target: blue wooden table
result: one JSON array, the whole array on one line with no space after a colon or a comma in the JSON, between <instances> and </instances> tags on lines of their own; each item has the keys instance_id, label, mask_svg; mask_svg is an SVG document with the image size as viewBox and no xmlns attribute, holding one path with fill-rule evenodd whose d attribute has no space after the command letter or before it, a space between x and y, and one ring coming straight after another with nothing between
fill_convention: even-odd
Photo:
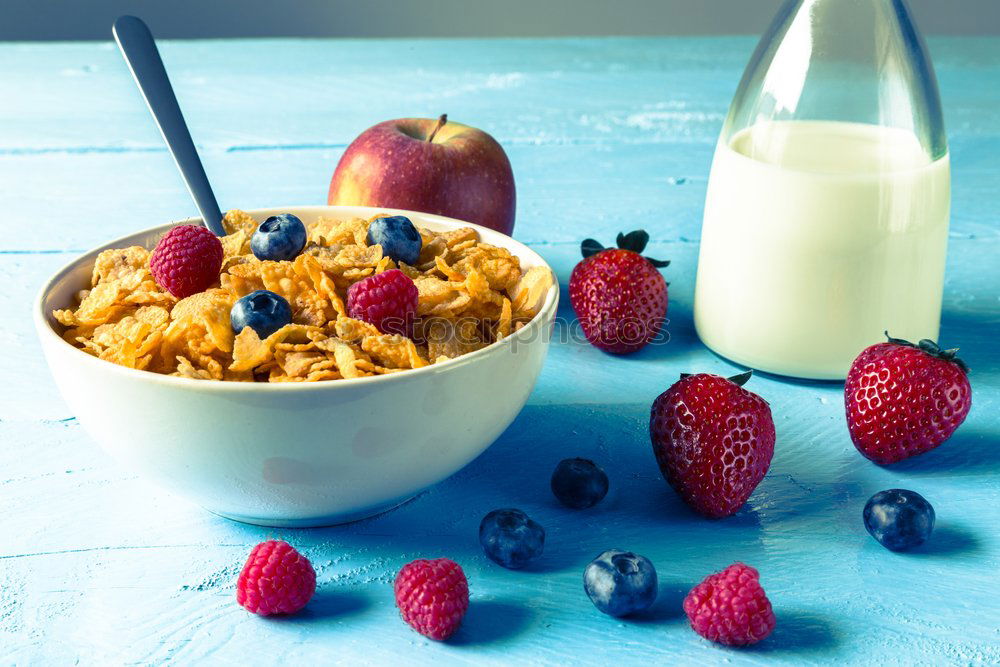
<instances>
[{"instance_id":1,"label":"blue wooden table","mask_svg":"<svg viewBox=\"0 0 1000 667\"><path fill-rule=\"evenodd\" d=\"M55 391L29 326L29 303L44 278L83 250L141 227L197 214L112 43L0 45L0 191L5 210L0 260L0 663L232 663L247 664L536 662L705 664L906 663L967 664L1000 662L1000 263L1000 39L931 39L946 111L954 169L954 200L941 342L960 347L972 370L974 408L956 437L936 451L888 469L860 458L847 436L839 385L756 377L749 386L772 404L778 436L772 469L742 512L716 523L693 516L666 486L654 465L647 434L648 405L683 371L735 372L698 342L690 318L703 198L714 142L753 39L719 38L461 41L247 41L164 43L161 49L223 208L324 203L328 179L345 145L368 125L391 117L443 114L490 131L508 149L520 191L516 235L548 258L565 284L585 235L609 242L617 231L645 227L654 238L650 255L669 258L671 343L615 359L579 342L556 342L529 405L496 444L466 469L393 513L351 525L317 530L273 530L232 523L152 487L111 461L81 429ZM682 596L705 575L739 559L758 567L779 621L773 637L752 650L722 650L692 633L680 608ZM464 565L473 600L463 630L447 645L422 639L399 620L389 585L401 564L418 557L450 556ZM279 535L303 549L318 569L319 593L299 617L271 620L252 617L234 603L234 579L252 544ZM656 563L663 589L650 614L625 622L598 614L582 591L581 570L594 555L610 546L636 550ZM866 536L859 513L870 494L888 487L912 487L935 504L939 524L932 542L916 554L890 554ZM513 572L494 567L481 553L475 533L482 514L501 505L522 507L548 529L546 555L535 571ZM612 492L601 506L579 513L557 507L547 486L555 462L579 454L599 461L611 476Z\"/></svg>"}]
</instances>

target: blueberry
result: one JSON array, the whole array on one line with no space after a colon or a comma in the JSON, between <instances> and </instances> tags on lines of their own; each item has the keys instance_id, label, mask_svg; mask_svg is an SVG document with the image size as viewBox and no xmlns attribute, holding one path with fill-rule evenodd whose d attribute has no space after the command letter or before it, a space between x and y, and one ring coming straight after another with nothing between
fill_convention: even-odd
<instances>
[{"instance_id":1,"label":"blueberry","mask_svg":"<svg viewBox=\"0 0 1000 667\"><path fill-rule=\"evenodd\" d=\"M523 511L516 509L500 509L489 512L480 523L479 535L480 544L487 556L496 563L508 569L520 569L542 554L544 545L545 531L542 526L527 516Z\"/></svg>"},{"instance_id":2,"label":"blueberry","mask_svg":"<svg viewBox=\"0 0 1000 667\"><path fill-rule=\"evenodd\" d=\"M925 498L913 491L902 489L892 489L877 492L866 504L863 513L865 526L870 535L883 546L893 551L904 551L922 545L929 537L935 524L935 513L933 508Z\"/></svg>"},{"instance_id":3,"label":"blueberry","mask_svg":"<svg viewBox=\"0 0 1000 667\"><path fill-rule=\"evenodd\" d=\"M378 217L370 223L367 237L367 241L369 245L380 244L383 250L383 254L387 255L397 262L401 262L411 265L415 265L419 257L422 244L421 236L410 220L404 216Z\"/></svg>"},{"instance_id":4,"label":"blueberry","mask_svg":"<svg viewBox=\"0 0 1000 667\"><path fill-rule=\"evenodd\" d=\"M607 494L609 487L609 481L605 472L591 460L580 458L564 459L556 466L551 479L551 489L555 496L563 505L575 509L583 509L591 507L601 501Z\"/></svg>"},{"instance_id":5,"label":"blueberry","mask_svg":"<svg viewBox=\"0 0 1000 667\"><path fill-rule=\"evenodd\" d=\"M230 315L231 325L234 332L239 333L247 326L251 327L262 340L291 322L291 310L288 302L278 294L267 290L257 290L241 298L233 305Z\"/></svg>"},{"instance_id":6,"label":"blueberry","mask_svg":"<svg viewBox=\"0 0 1000 667\"><path fill-rule=\"evenodd\" d=\"M260 224L251 239L251 250L258 259L279 261L295 259L305 246L307 239L306 227L297 216L290 214L280 214L268 218Z\"/></svg>"},{"instance_id":7,"label":"blueberry","mask_svg":"<svg viewBox=\"0 0 1000 667\"><path fill-rule=\"evenodd\" d=\"M594 605L603 613L619 617L642 611L650 607L656 599L658 588L657 574L653 565L647 558L631 552L612 549L602 553L584 568L584 588Z\"/></svg>"}]
</instances>

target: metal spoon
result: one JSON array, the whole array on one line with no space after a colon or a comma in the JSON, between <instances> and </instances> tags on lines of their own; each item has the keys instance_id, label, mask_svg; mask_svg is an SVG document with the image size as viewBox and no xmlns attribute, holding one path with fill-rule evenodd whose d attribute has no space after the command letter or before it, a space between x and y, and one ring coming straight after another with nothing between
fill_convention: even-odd
<instances>
[{"instance_id":1,"label":"metal spoon","mask_svg":"<svg viewBox=\"0 0 1000 667\"><path fill-rule=\"evenodd\" d=\"M125 15L118 18L113 25L113 34L135 80L147 104L193 198L206 226L217 235L224 236L225 231L221 223L222 215L184 119L152 35L146 24L137 17Z\"/></svg>"}]
</instances>

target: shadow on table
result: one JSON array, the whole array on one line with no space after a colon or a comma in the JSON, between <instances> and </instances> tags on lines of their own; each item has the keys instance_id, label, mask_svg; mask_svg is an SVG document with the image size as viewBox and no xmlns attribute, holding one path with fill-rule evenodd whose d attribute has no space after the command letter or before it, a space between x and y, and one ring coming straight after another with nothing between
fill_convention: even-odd
<instances>
[{"instance_id":1,"label":"shadow on table","mask_svg":"<svg viewBox=\"0 0 1000 667\"><path fill-rule=\"evenodd\" d=\"M466 616L459 631L449 640L449 644L456 646L477 645L509 640L524 631L530 624L533 613L531 609L523 604L518 604L495 600L473 599Z\"/></svg>"},{"instance_id":2,"label":"shadow on table","mask_svg":"<svg viewBox=\"0 0 1000 667\"><path fill-rule=\"evenodd\" d=\"M679 539L702 541L701 557L730 552L735 546L753 546L759 539L760 516L750 504L725 522L709 522L689 509L665 483L656 467L646 434L649 407L645 404L613 405L544 405L527 407L495 444L468 467L395 510L359 522L327 528L303 529L298 539L303 545L320 544L326 550L395 554L391 568L413 559L446 556L475 571L480 567L501 569L486 560L478 541L478 525L485 512L500 507L519 507L547 529L545 549L542 558L522 572L529 576L562 573L581 573L588 562L609 547L632 549L653 559L666 557L671 542ZM558 460L575 456L591 458L603 466L611 479L611 493L598 506L585 510L570 510L559 505L550 491L550 474ZM274 530L242 526L237 530L275 537Z\"/></svg>"},{"instance_id":3,"label":"shadow on table","mask_svg":"<svg viewBox=\"0 0 1000 667\"><path fill-rule=\"evenodd\" d=\"M950 439L935 449L915 457L887 467L887 469L906 475L922 476L927 475L952 475L956 473L987 474L1000 472L1000 431L983 427L977 424L963 424ZM979 419L978 415L973 414L969 417Z\"/></svg>"},{"instance_id":4,"label":"shadow on table","mask_svg":"<svg viewBox=\"0 0 1000 667\"><path fill-rule=\"evenodd\" d=\"M494 445L469 466L399 508L372 518L342 526L308 530L328 539L360 535L386 534L398 539L416 538L442 552L455 545L481 554L477 536L479 521L487 511L500 507L519 507L544 525L551 534L546 541L546 555L534 569L547 571L560 566L545 560L563 561L562 547L577 549L573 541L556 540L560 529L593 524L634 512L636 501L655 491L669 499L666 487L656 468L645 433L649 406L637 404L609 406L589 405L557 405L527 406ZM570 510L559 505L550 491L550 475L559 460L574 456L590 457L604 467L612 481L612 492L599 506L586 510ZM585 549L586 561L600 552ZM635 479L636 469L649 473ZM677 511L686 511L678 504Z\"/></svg>"},{"instance_id":5,"label":"shadow on table","mask_svg":"<svg viewBox=\"0 0 1000 667\"><path fill-rule=\"evenodd\" d=\"M937 525L928 541L924 544L908 553L917 556L934 557L938 556L945 557L974 554L980 550L980 541L974 534L962 527L952 524Z\"/></svg>"},{"instance_id":6,"label":"shadow on table","mask_svg":"<svg viewBox=\"0 0 1000 667\"><path fill-rule=\"evenodd\" d=\"M644 624L660 624L665 622L686 621L686 616L683 610L683 600L694 585L682 585L674 583L661 583L656 600L652 606L644 612L627 617L623 620L631 623Z\"/></svg>"},{"instance_id":7,"label":"shadow on table","mask_svg":"<svg viewBox=\"0 0 1000 667\"><path fill-rule=\"evenodd\" d=\"M669 303L663 329L669 336L665 342L652 343L633 353L622 355L609 355L610 358L627 362L645 362L666 360L674 362L684 358L695 348L704 349L694 329L691 304L672 298ZM570 343L577 345L589 345L583 336L574 311L570 303L568 282L561 282L560 287L561 300L557 312L557 317L568 326L574 335Z\"/></svg>"},{"instance_id":8,"label":"shadow on table","mask_svg":"<svg viewBox=\"0 0 1000 667\"><path fill-rule=\"evenodd\" d=\"M1000 307L991 304L990 308L983 310L966 310L946 303L943 309L941 323L940 343L946 348L959 347L960 351L959 357L963 358L975 370L974 362L981 357L996 357L992 333L1000 322Z\"/></svg>"},{"instance_id":9,"label":"shadow on table","mask_svg":"<svg viewBox=\"0 0 1000 667\"><path fill-rule=\"evenodd\" d=\"M747 529L759 529L761 525L761 517L751 500L731 516L720 520L708 519L691 509L659 475L650 475L650 480L641 489L629 490L626 503L628 514L638 522L651 522L655 525L667 522L675 529L707 530L720 533L733 533ZM654 462L652 466L654 472L659 473ZM652 452L648 456L652 460Z\"/></svg>"},{"instance_id":10,"label":"shadow on table","mask_svg":"<svg viewBox=\"0 0 1000 667\"><path fill-rule=\"evenodd\" d=\"M759 644L739 650L759 653L786 652L790 653L828 651L835 647L838 642L830 622L824 617L813 612L798 610L786 610L776 609L777 622L774 633Z\"/></svg>"},{"instance_id":11,"label":"shadow on table","mask_svg":"<svg viewBox=\"0 0 1000 667\"><path fill-rule=\"evenodd\" d=\"M536 560L530 563L518 572L540 574L553 573L577 569L582 571L583 566L596 554L581 551L576 545L568 544L562 540L553 539L551 531L542 555Z\"/></svg>"},{"instance_id":12,"label":"shadow on table","mask_svg":"<svg viewBox=\"0 0 1000 667\"><path fill-rule=\"evenodd\" d=\"M356 592L343 589L332 590L328 587L320 586L305 608L294 616L295 623L307 623L313 621L324 621L362 614L372 606L371 600L367 597ZM267 619L282 623L283 619L292 617L274 616Z\"/></svg>"}]
</instances>

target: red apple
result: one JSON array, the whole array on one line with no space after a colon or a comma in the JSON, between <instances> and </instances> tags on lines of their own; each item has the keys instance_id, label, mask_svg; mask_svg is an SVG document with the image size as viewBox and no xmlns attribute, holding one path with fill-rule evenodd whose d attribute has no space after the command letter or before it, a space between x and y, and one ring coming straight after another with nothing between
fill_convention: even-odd
<instances>
[{"instance_id":1,"label":"red apple","mask_svg":"<svg viewBox=\"0 0 1000 667\"><path fill-rule=\"evenodd\" d=\"M479 129L450 121L443 115L438 119L407 118L382 122L366 130L351 143L340 160L332 177L328 197L329 205L356 205L408 209L451 217L482 225L509 235L514 227L516 201L514 180L510 163L503 149L495 139Z\"/></svg>"}]
</instances>

